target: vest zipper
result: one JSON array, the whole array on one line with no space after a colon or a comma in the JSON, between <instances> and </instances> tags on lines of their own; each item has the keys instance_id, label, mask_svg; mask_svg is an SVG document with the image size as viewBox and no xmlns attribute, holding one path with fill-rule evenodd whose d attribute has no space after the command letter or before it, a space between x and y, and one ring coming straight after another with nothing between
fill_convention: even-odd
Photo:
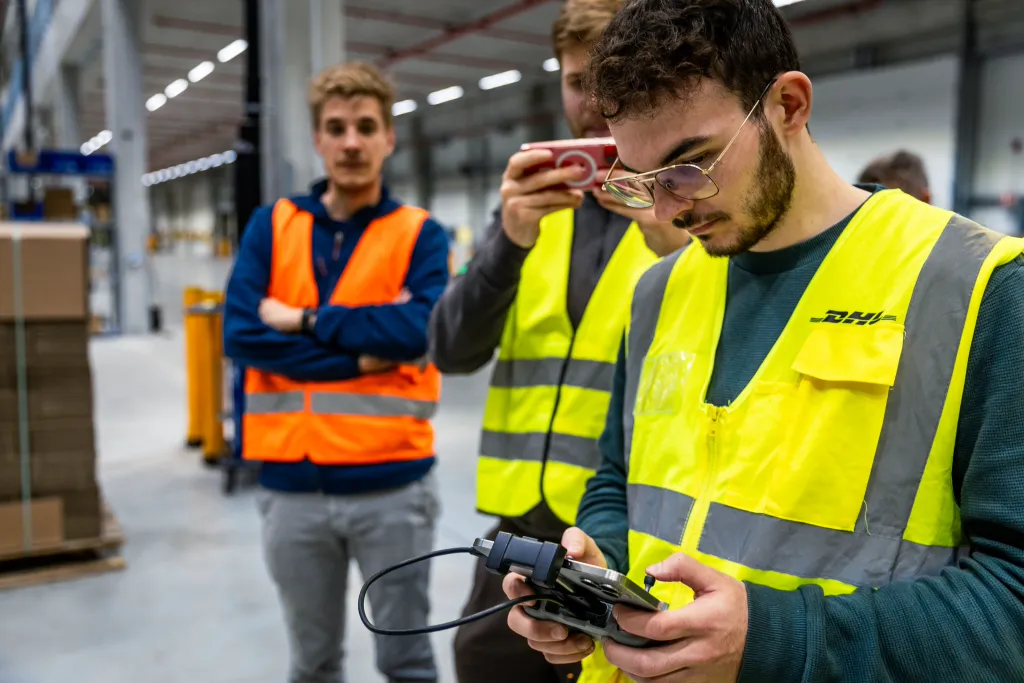
<instances>
[{"instance_id":1,"label":"vest zipper","mask_svg":"<svg viewBox=\"0 0 1024 683\"><path fill-rule=\"evenodd\" d=\"M553 430L554 423L556 418L561 396L561 391L570 361L575 340L575 331L570 339L570 345L566 357L563 361L561 367L557 385L554 404L552 409L551 416L545 437L542 456L540 477L539 484L539 490L541 501L551 510L551 506L547 502L544 487L545 476ZM551 513L557 515L552 509Z\"/></svg>"},{"instance_id":2,"label":"vest zipper","mask_svg":"<svg viewBox=\"0 0 1024 683\"><path fill-rule=\"evenodd\" d=\"M684 532L681 547L685 552L692 553L696 551L710 505L710 498L709 491L716 476L717 462L718 438L725 415L725 409L717 406L709 406L706 436L706 453L699 494L695 501Z\"/></svg>"}]
</instances>

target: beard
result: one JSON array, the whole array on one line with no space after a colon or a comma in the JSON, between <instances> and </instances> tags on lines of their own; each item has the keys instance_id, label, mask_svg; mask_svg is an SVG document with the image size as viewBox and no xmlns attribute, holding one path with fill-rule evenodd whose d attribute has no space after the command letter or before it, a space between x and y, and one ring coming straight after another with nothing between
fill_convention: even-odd
<instances>
[{"instance_id":1,"label":"beard","mask_svg":"<svg viewBox=\"0 0 1024 683\"><path fill-rule=\"evenodd\" d=\"M714 232L697 236L708 254L714 257L730 257L747 251L761 241L773 231L789 209L796 182L795 167L792 160L782 147L773 129L763 120L760 125L760 153L753 186L747 193L742 203L742 210L750 222L744 225L739 225L730 242L723 243L714 241ZM674 222L677 227L686 228L716 219L730 219L729 214L722 212L699 216L692 214L677 218Z\"/></svg>"}]
</instances>

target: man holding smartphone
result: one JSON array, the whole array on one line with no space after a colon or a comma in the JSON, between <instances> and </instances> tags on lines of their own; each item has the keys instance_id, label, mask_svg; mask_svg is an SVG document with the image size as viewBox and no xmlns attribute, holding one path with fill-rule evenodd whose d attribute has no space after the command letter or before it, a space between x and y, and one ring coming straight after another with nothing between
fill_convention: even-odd
<instances>
[{"instance_id":1,"label":"man holding smartphone","mask_svg":"<svg viewBox=\"0 0 1024 683\"><path fill-rule=\"evenodd\" d=\"M552 160L551 151L537 150L516 153L508 162L501 189L502 203L477 254L440 300L432 316L429 332L432 358L443 373L476 373L500 351L491 381L480 444L477 487L477 509L500 519L488 537L493 539L499 530L557 542L566 528L573 524L579 500L600 459L597 444L607 410L611 376L623 335L628 294L638 276L658 259L688 242L686 232L654 218L650 211L629 209L607 193L558 188L578 177L575 167L533 172L532 168ZM460 628L455 639L456 672L460 683L559 683L575 679L580 666L554 667L498 619L483 619ZM588 107L579 81L587 50L621 6L620 0L567 0L553 27L554 50L561 64L563 111L575 138L607 137L609 130L599 114ZM489 574L480 562L464 614L472 614L504 601L500 577Z\"/></svg>"}]
</instances>

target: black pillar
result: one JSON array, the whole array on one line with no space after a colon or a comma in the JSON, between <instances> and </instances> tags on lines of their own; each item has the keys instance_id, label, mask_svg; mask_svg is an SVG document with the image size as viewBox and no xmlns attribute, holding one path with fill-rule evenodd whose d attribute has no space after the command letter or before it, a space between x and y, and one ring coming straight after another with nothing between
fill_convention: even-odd
<instances>
[{"instance_id":1,"label":"black pillar","mask_svg":"<svg viewBox=\"0 0 1024 683\"><path fill-rule=\"evenodd\" d=\"M417 197L417 204L424 209L430 210L434 195L434 187L432 149L425 135L423 118L420 112L414 112L411 121L411 152L413 156L413 171Z\"/></svg>"},{"instance_id":2,"label":"black pillar","mask_svg":"<svg viewBox=\"0 0 1024 683\"><path fill-rule=\"evenodd\" d=\"M981 72L982 60L978 54L976 41L977 35L974 0L963 0L964 9L959 52L959 77L957 98L953 201L953 211L966 215L973 206L974 182L981 109Z\"/></svg>"},{"instance_id":3,"label":"black pillar","mask_svg":"<svg viewBox=\"0 0 1024 683\"><path fill-rule=\"evenodd\" d=\"M244 118L239 130L236 145L237 158L234 167L234 194L236 218L236 240L240 242L246 226L254 210L260 206L262 199L261 148L260 142L261 112L260 51L259 0L243 0L245 7L245 39L248 45L246 52L246 88L244 106Z\"/></svg>"},{"instance_id":4,"label":"black pillar","mask_svg":"<svg viewBox=\"0 0 1024 683\"><path fill-rule=\"evenodd\" d=\"M22 62L22 82L25 111L24 128L25 150L30 152L35 150L34 127L35 123L31 76L32 72L32 58L29 42L29 31L27 11L27 0L19 0L17 5L20 37L20 43Z\"/></svg>"}]
</instances>

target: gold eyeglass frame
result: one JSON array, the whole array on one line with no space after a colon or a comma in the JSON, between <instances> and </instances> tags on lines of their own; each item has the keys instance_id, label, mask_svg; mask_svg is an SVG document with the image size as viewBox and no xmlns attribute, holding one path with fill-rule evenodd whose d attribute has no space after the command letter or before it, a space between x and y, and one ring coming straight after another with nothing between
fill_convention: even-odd
<instances>
[{"instance_id":1,"label":"gold eyeglass frame","mask_svg":"<svg viewBox=\"0 0 1024 683\"><path fill-rule=\"evenodd\" d=\"M664 172L675 168L688 167L698 170L707 180L705 187L709 184L714 187L714 191L711 195L696 197L683 197L662 186L665 191L683 200L697 201L712 198L720 192L720 187L710 174L734 143L745 125L777 79L772 79L764 89L755 103L726 146L707 170L692 163L673 164L652 171L616 178L615 181L636 181L646 187L650 199L649 203L632 197L627 197L613 189L611 174L619 162L618 156L610 168L602 185L603 189L631 208L645 209L653 207L655 202L654 191L650 184L657 181L656 176Z\"/></svg>"}]
</instances>

